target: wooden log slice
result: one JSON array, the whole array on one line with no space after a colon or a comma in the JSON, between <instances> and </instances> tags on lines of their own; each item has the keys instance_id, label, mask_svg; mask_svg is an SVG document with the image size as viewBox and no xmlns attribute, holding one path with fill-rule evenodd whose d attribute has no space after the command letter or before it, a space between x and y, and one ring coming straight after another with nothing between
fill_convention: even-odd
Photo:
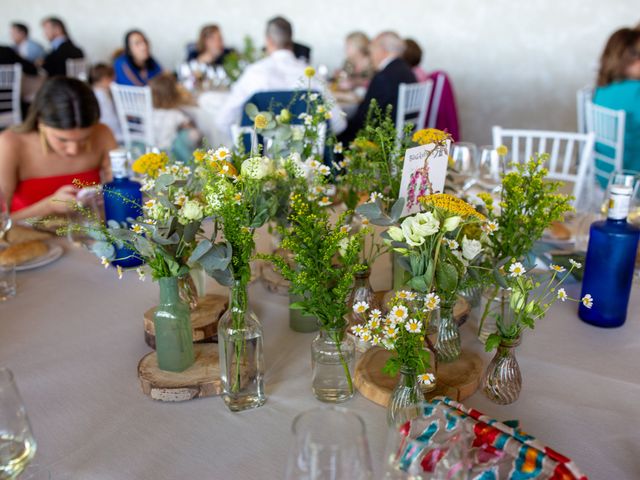
<instances>
[{"instance_id":1,"label":"wooden log slice","mask_svg":"<svg viewBox=\"0 0 640 480\"><path fill-rule=\"evenodd\" d=\"M274 269L272 264L265 262L262 264L261 277L262 282L266 289L273 293L280 295L288 295L289 293L290 282L283 277Z\"/></svg>"},{"instance_id":2,"label":"wooden log slice","mask_svg":"<svg viewBox=\"0 0 640 480\"><path fill-rule=\"evenodd\" d=\"M194 398L216 396L224 392L220 375L217 344L194 344L195 362L189 369L179 373L160 370L158 366L156 352L151 352L141 359L138 365L138 373L143 393L155 400L167 402L180 402L190 400Z\"/></svg>"},{"instance_id":3,"label":"wooden log slice","mask_svg":"<svg viewBox=\"0 0 640 480\"><path fill-rule=\"evenodd\" d=\"M445 395L457 401L461 401L470 396L478 389L483 371L483 362L479 355L469 352L463 351L459 359L454 362L446 364L439 362L436 374L436 389L427 394L427 400L439 395ZM373 347L363 354L356 367L354 379L355 385L364 397L379 405L387 407L392 392L398 381L398 377L390 377L382 372L382 368L392 353L380 347Z\"/></svg>"},{"instance_id":4,"label":"wooden log slice","mask_svg":"<svg viewBox=\"0 0 640 480\"><path fill-rule=\"evenodd\" d=\"M228 299L220 295L209 294L200 298L197 307L191 311L191 316L193 339L194 343L200 342L204 343L209 342L213 342L217 340L217 328L219 319L227 309L228 305ZM153 317L156 307L153 307L144 313L144 323L145 341L150 347L155 349L155 331Z\"/></svg>"}]
</instances>

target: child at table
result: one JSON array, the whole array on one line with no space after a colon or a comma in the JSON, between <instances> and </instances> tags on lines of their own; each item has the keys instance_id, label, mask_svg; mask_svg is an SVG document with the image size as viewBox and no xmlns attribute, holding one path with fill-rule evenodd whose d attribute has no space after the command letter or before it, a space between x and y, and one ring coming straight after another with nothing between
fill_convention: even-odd
<instances>
[{"instance_id":1,"label":"child at table","mask_svg":"<svg viewBox=\"0 0 640 480\"><path fill-rule=\"evenodd\" d=\"M188 93L181 91L173 74L164 73L153 78L149 83L152 92L153 108L153 127L156 146L160 149L166 151L174 156L176 160L189 163L192 157L192 152L202 144L202 135L195 127L193 122L183 109L191 103Z\"/></svg>"},{"instance_id":2,"label":"child at table","mask_svg":"<svg viewBox=\"0 0 640 480\"><path fill-rule=\"evenodd\" d=\"M113 133L118 143L122 144L123 140L123 136L116 112L115 105L111 94L110 87L115 78L114 68L103 63L95 64L91 69L89 76L91 85L99 105L100 111L100 122L108 126Z\"/></svg>"}]
</instances>

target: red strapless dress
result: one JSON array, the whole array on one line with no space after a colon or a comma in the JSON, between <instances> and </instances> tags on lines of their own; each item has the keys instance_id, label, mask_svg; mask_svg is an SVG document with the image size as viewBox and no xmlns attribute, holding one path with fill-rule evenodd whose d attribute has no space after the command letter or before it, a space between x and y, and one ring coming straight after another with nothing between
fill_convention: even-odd
<instances>
[{"instance_id":1,"label":"red strapless dress","mask_svg":"<svg viewBox=\"0 0 640 480\"><path fill-rule=\"evenodd\" d=\"M100 183L100 168L73 174L49 177L33 178L24 180L19 182L13 196L11 206L11 211L15 212L31 205L56 192L60 187L73 184L73 180L86 184Z\"/></svg>"}]
</instances>

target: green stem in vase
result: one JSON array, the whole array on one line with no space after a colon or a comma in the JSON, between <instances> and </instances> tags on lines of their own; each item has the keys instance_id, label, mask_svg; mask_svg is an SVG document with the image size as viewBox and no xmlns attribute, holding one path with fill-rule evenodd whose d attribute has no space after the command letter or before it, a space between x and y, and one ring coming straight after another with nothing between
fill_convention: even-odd
<instances>
[{"instance_id":1,"label":"green stem in vase","mask_svg":"<svg viewBox=\"0 0 640 480\"><path fill-rule=\"evenodd\" d=\"M238 280L232 288L231 303L230 307L231 309L232 321L235 339L234 343L235 363L235 371L234 378L231 390L235 393L240 391L241 385L241 365L242 359L245 353L246 343L243 331L245 325L244 319L247 308L247 286Z\"/></svg>"},{"instance_id":2,"label":"green stem in vase","mask_svg":"<svg viewBox=\"0 0 640 480\"><path fill-rule=\"evenodd\" d=\"M332 338L336 344L336 347L340 361L344 370L345 374L349 387L349 392L350 394L354 392L352 379L350 373L348 364L345 359L342 352L341 347L341 342L343 338L343 331L335 331L331 333Z\"/></svg>"},{"instance_id":3,"label":"green stem in vase","mask_svg":"<svg viewBox=\"0 0 640 480\"><path fill-rule=\"evenodd\" d=\"M499 287L495 287L491 294L487 299L483 313L479 323L478 332L478 336L481 334L483 326L487 316L488 316L491 306L492 300L496 297L497 293L498 295Z\"/></svg>"}]
</instances>

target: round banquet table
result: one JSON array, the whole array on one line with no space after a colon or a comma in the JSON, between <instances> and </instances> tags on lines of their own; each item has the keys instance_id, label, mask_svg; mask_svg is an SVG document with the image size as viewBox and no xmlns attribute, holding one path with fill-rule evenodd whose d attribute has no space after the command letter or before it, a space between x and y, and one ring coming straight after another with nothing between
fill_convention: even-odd
<instances>
[{"instance_id":1,"label":"round banquet table","mask_svg":"<svg viewBox=\"0 0 640 480\"><path fill-rule=\"evenodd\" d=\"M218 397L173 404L154 401L142 394L135 370L140 358L150 351L143 339L142 313L156 302L159 288L149 279L142 284L132 271L119 281L113 269L105 270L89 252L65 243L66 254L58 261L41 269L18 273L18 296L0 304L0 365L13 369L39 446L28 478L115 480L128 479L173 480L182 478L223 479L282 479L291 438L291 422L298 413L322 405L314 399L310 387L310 344L314 334L297 334L288 328L287 297L271 293L258 281L250 287L251 304L264 323L267 403L259 409L232 414ZM640 479L640 317L640 295L634 290L625 327L604 331L578 321L575 304L556 304L534 332L528 332L517 353L524 379L520 400L509 406L496 406L478 392L463 403L500 420L519 419L521 428L570 458L592 479ZM386 431L385 410L358 394L343 406L360 413L366 425L376 478L380 478ZM373 271L373 288L387 288L389 263L385 258ZM468 321L462 330L464 348L482 352ZM225 290L211 282L207 289L221 293ZM577 284L566 288L575 297ZM264 233L259 243L269 243ZM482 353L487 363L491 355Z\"/></svg>"}]
</instances>

